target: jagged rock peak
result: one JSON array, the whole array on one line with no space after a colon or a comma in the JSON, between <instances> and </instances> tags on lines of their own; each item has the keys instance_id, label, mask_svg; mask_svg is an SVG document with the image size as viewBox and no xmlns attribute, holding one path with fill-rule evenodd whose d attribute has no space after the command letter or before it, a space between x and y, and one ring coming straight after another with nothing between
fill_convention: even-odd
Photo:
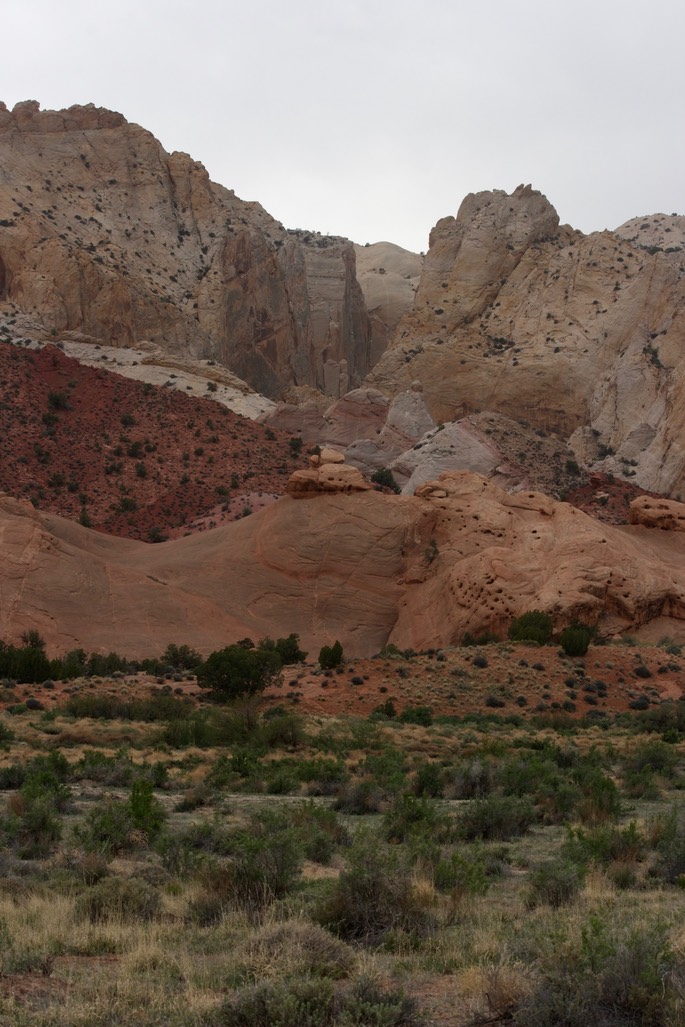
<instances>
[{"instance_id":1,"label":"jagged rock peak","mask_svg":"<svg viewBox=\"0 0 685 1027\"><path fill-rule=\"evenodd\" d=\"M430 233L430 247L425 262L416 302L417 308L428 306L435 310L445 292L452 294L450 307L444 315L452 325L468 321L480 315L495 298L503 280L511 274L531 246L554 237L559 230L559 218L556 211L543 194L526 185L519 185L512 195L500 190L471 193L464 198L456 217L450 216L441 219Z\"/></svg>"},{"instance_id":2,"label":"jagged rock peak","mask_svg":"<svg viewBox=\"0 0 685 1027\"><path fill-rule=\"evenodd\" d=\"M10 112L6 104L0 100L0 131L20 130L25 131L35 131L43 133L67 131L112 128L128 123L122 114L99 107L91 103L84 105L74 105L64 110L41 110L39 102L35 100L18 101Z\"/></svg>"}]
</instances>

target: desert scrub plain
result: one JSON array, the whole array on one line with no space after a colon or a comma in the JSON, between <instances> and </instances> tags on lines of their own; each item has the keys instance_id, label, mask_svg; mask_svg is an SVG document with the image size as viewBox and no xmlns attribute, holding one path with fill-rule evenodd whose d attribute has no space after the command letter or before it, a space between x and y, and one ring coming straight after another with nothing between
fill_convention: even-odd
<instances>
[{"instance_id":1,"label":"desert scrub plain","mask_svg":"<svg viewBox=\"0 0 685 1027\"><path fill-rule=\"evenodd\" d=\"M39 1027L167 1027L280 1027L515 1024L527 1027L685 1024L685 809L685 703L658 700L626 712L492 709L459 716L436 716L422 700L422 660L391 654L414 684L415 703L397 711L391 690L375 712L358 717L302 713L286 680L280 701L251 698L218 705L199 689L191 672L168 669L155 677L123 673L24 686L6 682L1 694L0 1024ZM577 680L595 651L572 662ZM618 661L619 648L604 647L604 660ZM494 666L497 649L479 647Z\"/></svg>"}]
</instances>

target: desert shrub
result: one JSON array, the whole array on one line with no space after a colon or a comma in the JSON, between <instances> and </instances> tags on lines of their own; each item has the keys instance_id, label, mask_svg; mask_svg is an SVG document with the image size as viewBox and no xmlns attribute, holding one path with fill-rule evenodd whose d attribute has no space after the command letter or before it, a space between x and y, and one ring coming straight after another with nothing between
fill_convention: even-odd
<instances>
[{"instance_id":1,"label":"desert shrub","mask_svg":"<svg viewBox=\"0 0 685 1027\"><path fill-rule=\"evenodd\" d=\"M369 754L364 762L363 771L371 775L379 786L388 794L394 794L407 789L407 774L406 759L404 753L400 750L391 746L385 746L380 752Z\"/></svg>"},{"instance_id":2,"label":"desert shrub","mask_svg":"<svg viewBox=\"0 0 685 1027\"><path fill-rule=\"evenodd\" d=\"M384 794L381 788L372 779L366 778L359 780L346 782L339 787L334 804L334 809L352 815L363 815L377 813L382 810L384 802Z\"/></svg>"},{"instance_id":3,"label":"desert shrub","mask_svg":"<svg viewBox=\"0 0 685 1027\"><path fill-rule=\"evenodd\" d=\"M309 795L328 795L335 794L339 785L349 779L349 772L344 763L338 759L322 757L317 757L312 759L298 760L294 767L296 773L299 780L307 785L307 791Z\"/></svg>"},{"instance_id":4,"label":"desert shrub","mask_svg":"<svg viewBox=\"0 0 685 1027\"><path fill-rule=\"evenodd\" d=\"M547 613L537 610L527 612L513 620L508 630L508 637L513 641L530 641L545 645L550 641L553 629L552 619Z\"/></svg>"},{"instance_id":5,"label":"desert shrub","mask_svg":"<svg viewBox=\"0 0 685 1027\"><path fill-rule=\"evenodd\" d=\"M580 788L582 793L576 807L577 817L585 824L597 824L609 821L616 821L622 812L622 804L619 791L614 781L599 769L588 764L583 764L574 771L573 778Z\"/></svg>"},{"instance_id":6,"label":"desert shrub","mask_svg":"<svg viewBox=\"0 0 685 1027\"><path fill-rule=\"evenodd\" d=\"M137 878L122 878L113 876L102 879L87 890L77 901L76 909L78 914L93 923L111 920L119 920L124 922L153 920L160 913L160 893L151 885Z\"/></svg>"},{"instance_id":7,"label":"desert shrub","mask_svg":"<svg viewBox=\"0 0 685 1027\"><path fill-rule=\"evenodd\" d=\"M482 839L504 841L525 834L536 819L534 807L528 798L518 798L503 796L489 796L485 798L472 800L464 811L460 813L457 824L457 829L460 836L467 840Z\"/></svg>"},{"instance_id":8,"label":"desert shrub","mask_svg":"<svg viewBox=\"0 0 685 1027\"><path fill-rule=\"evenodd\" d=\"M349 833L332 808L315 803L310 800L299 804L290 810L290 821L299 836L302 847L304 858L324 865L329 863L336 849L349 843Z\"/></svg>"},{"instance_id":9,"label":"desert shrub","mask_svg":"<svg viewBox=\"0 0 685 1027\"><path fill-rule=\"evenodd\" d=\"M522 1027L624 1027L661 1027L678 1022L680 993L675 957L669 946L664 925L627 929L617 926L610 931L597 916L591 916L580 929L580 938L574 938L560 950L554 944L542 956L538 982L516 1012L514 1022Z\"/></svg>"},{"instance_id":10,"label":"desert shrub","mask_svg":"<svg viewBox=\"0 0 685 1027\"><path fill-rule=\"evenodd\" d=\"M444 772L442 767L436 762L423 762L416 769L413 784L413 791L415 795L436 798L442 797L444 793Z\"/></svg>"},{"instance_id":11,"label":"desert shrub","mask_svg":"<svg viewBox=\"0 0 685 1027\"><path fill-rule=\"evenodd\" d=\"M469 895L484 895L490 886L485 856L481 848L474 846L455 848L448 856L440 859L434 868L433 875L435 887L442 891L450 891L454 896Z\"/></svg>"},{"instance_id":12,"label":"desert shrub","mask_svg":"<svg viewBox=\"0 0 685 1027\"><path fill-rule=\"evenodd\" d=\"M128 786L131 782L134 772L134 764L128 755L121 752L112 757L100 750L87 750L80 759L73 767L71 772L74 779L79 780L84 779L114 786Z\"/></svg>"},{"instance_id":13,"label":"desert shrub","mask_svg":"<svg viewBox=\"0 0 685 1027\"><path fill-rule=\"evenodd\" d=\"M461 763L455 767L451 781L447 787L448 793L457 799L466 799L481 798L489 794L494 786L495 772L492 764L483 758L475 758Z\"/></svg>"},{"instance_id":14,"label":"desert shrub","mask_svg":"<svg viewBox=\"0 0 685 1027\"><path fill-rule=\"evenodd\" d=\"M626 774L640 774L646 771L657 774L669 780L673 780L679 760L678 752L671 746L659 740L651 740L638 745L624 757L623 765Z\"/></svg>"},{"instance_id":15,"label":"desert shrub","mask_svg":"<svg viewBox=\"0 0 685 1027\"><path fill-rule=\"evenodd\" d=\"M562 850L563 856L574 863L585 866L591 863L606 866L614 862L622 862L639 861L645 858L647 851L647 840L638 829L636 823L632 822L623 828L613 825L599 825L586 830L580 827L569 828L567 838Z\"/></svg>"},{"instance_id":16,"label":"desert shrub","mask_svg":"<svg viewBox=\"0 0 685 1027\"><path fill-rule=\"evenodd\" d=\"M4 843L14 846L18 851L19 856L24 859L33 859L47 856L62 836L62 823L56 815L52 798L49 793L44 795L37 793L24 794L22 789L19 801L15 806L15 811L6 818L0 828Z\"/></svg>"},{"instance_id":17,"label":"desert shrub","mask_svg":"<svg viewBox=\"0 0 685 1027\"><path fill-rule=\"evenodd\" d=\"M419 1027L423 1022L416 1016L414 1003L400 992L386 992L373 982L364 979L356 981L346 988L335 989L329 980L304 978L284 981L265 981L253 987L242 989L226 1000L218 1013L217 1027Z\"/></svg>"},{"instance_id":18,"label":"desert shrub","mask_svg":"<svg viewBox=\"0 0 685 1027\"><path fill-rule=\"evenodd\" d=\"M432 723L432 708L425 706L418 706L408 705L401 713L398 718L401 723L415 724L426 727L430 727Z\"/></svg>"},{"instance_id":19,"label":"desert shrub","mask_svg":"<svg viewBox=\"0 0 685 1027\"><path fill-rule=\"evenodd\" d=\"M530 890L527 899L527 905L531 908L541 904L545 904L557 908L573 901L578 894L583 883L584 871L578 864L560 859L544 861L531 871L529 877Z\"/></svg>"},{"instance_id":20,"label":"desert shrub","mask_svg":"<svg viewBox=\"0 0 685 1027\"><path fill-rule=\"evenodd\" d=\"M159 835L165 820L165 812L159 800L154 796L152 782L144 778L139 778L132 783L129 801L129 806L132 823L135 829L145 832L150 841Z\"/></svg>"},{"instance_id":21,"label":"desert shrub","mask_svg":"<svg viewBox=\"0 0 685 1027\"><path fill-rule=\"evenodd\" d=\"M384 836L387 841L404 843L419 838L429 839L437 843L449 841L453 837L454 830L451 818L440 810L435 801L428 798L419 798L409 793L396 796L392 806L385 815L383 827Z\"/></svg>"},{"instance_id":22,"label":"desert shrub","mask_svg":"<svg viewBox=\"0 0 685 1027\"><path fill-rule=\"evenodd\" d=\"M593 636L592 629L584 625L578 624L574 624L562 630L560 637L560 644L566 655L573 657L580 657L586 654Z\"/></svg>"},{"instance_id":23,"label":"desert shrub","mask_svg":"<svg viewBox=\"0 0 685 1027\"><path fill-rule=\"evenodd\" d=\"M337 639L333 646L323 646L320 650L318 659L321 668L325 670L328 669L334 669L342 664L343 660L343 647Z\"/></svg>"},{"instance_id":24,"label":"desert shrub","mask_svg":"<svg viewBox=\"0 0 685 1027\"><path fill-rule=\"evenodd\" d=\"M259 928L248 940L239 956L239 974L243 981L258 981L275 975L302 978L310 977L338 979L346 977L352 970L355 960L354 952L349 946L317 924L304 920L290 920Z\"/></svg>"},{"instance_id":25,"label":"desert shrub","mask_svg":"<svg viewBox=\"0 0 685 1027\"><path fill-rule=\"evenodd\" d=\"M306 733L303 719L296 714L284 712L272 717L264 717L261 729L261 737L264 743L271 748L287 747L292 748L299 748L306 742Z\"/></svg>"},{"instance_id":26,"label":"desert shrub","mask_svg":"<svg viewBox=\"0 0 685 1027\"><path fill-rule=\"evenodd\" d=\"M504 794L522 797L527 795L532 798L541 817L546 823L560 823L570 818L581 796L580 787L572 781L567 770L563 769L546 753L533 753L507 760L500 768L498 774L500 785Z\"/></svg>"},{"instance_id":27,"label":"desert shrub","mask_svg":"<svg viewBox=\"0 0 685 1027\"><path fill-rule=\"evenodd\" d=\"M291 890L299 878L303 859L303 845L287 814L271 810L266 810L251 817L248 827L229 833L228 840L229 863L215 872L215 889L223 894L228 904L234 907L257 908L285 895Z\"/></svg>"},{"instance_id":28,"label":"desert shrub","mask_svg":"<svg viewBox=\"0 0 685 1027\"><path fill-rule=\"evenodd\" d=\"M416 887L412 867L406 852L400 847L390 848L381 844L377 836L370 832L360 832L348 853L348 866L333 883L329 894L319 907L318 921L344 939L378 945L389 932L400 932L418 936L424 935L434 928L434 918L425 895Z\"/></svg>"},{"instance_id":29,"label":"desert shrub","mask_svg":"<svg viewBox=\"0 0 685 1027\"><path fill-rule=\"evenodd\" d=\"M111 720L117 719L146 722L185 722L192 710L192 705L189 701L161 693L147 699L123 700L114 695L87 693L70 696L65 705L65 713L78 718L103 719Z\"/></svg>"},{"instance_id":30,"label":"desert shrub","mask_svg":"<svg viewBox=\"0 0 685 1027\"><path fill-rule=\"evenodd\" d=\"M130 806L128 802L109 799L88 811L82 824L74 828L74 835L86 851L100 853L104 855L112 855L132 845L132 834L134 827Z\"/></svg>"},{"instance_id":31,"label":"desert shrub","mask_svg":"<svg viewBox=\"0 0 685 1027\"><path fill-rule=\"evenodd\" d=\"M657 857L652 872L654 876L668 883L681 885L685 883L685 817L680 807L674 807L671 812L653 827Z\"/></svg>"}]
</instances>

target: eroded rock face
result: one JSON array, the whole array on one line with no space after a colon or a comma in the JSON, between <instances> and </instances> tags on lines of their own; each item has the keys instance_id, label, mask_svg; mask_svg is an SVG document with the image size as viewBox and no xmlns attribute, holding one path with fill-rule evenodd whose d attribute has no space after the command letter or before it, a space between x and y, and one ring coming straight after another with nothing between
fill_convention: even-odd
<instances>
[{"instance_id":1,"label":"eroded rock face","mask_svg":"<svg viewBox=\"0 0 685 1027\"><path fill-rule=\"evenodd\" d=\"M629 517L631 524L637 524L649 528L658 528L663 530L680 532L685 530L685 504L660 498L656 499L648 496L641 496L631 501Z\"/></svg>"},{"instance_id":2,"label":"eroded rock face","mask_svg":"<svg viewBox=\"0 0 685 1027\"><path fill-rule=\"evenodd\" d=\"M395 337L366 382L392 396L417 379L423 383L427 405L436 421L453 421L486 409L569 439L581 460L600 470L629 476L644 489L675 493L685 490L685 454L679 442L685 427L685 389L680 356L685 338L685 262L633 239L639 229L625 231L632 241L609 232L585 236L559 224L554 210L541 194L520 186L511 196L498 192L466 197L457 217L444 219L434 229L414 307L399 323Z\"/></svg>"},{"instance_id":3,"label":"eroded rock face","mask_svg":"<svg viewBox=\"0 0 685 1027\"><path fill-rule=\"evenodd\" d=\"M296 471L290 477L286 490L288 495L297 499L328 493L348 493L369 491L372 487L357 468L345 464L344 453L324 447L319 453L310 457L310 468Z\"/></svg>"},{"instance_id":4,"label":"eroded rock face","mask_svg":"<svg viewBox=\"0 0 685 1027\"><path fill-rule=\"evenodd\" d=\"M0 110L0 162L5 172L0 186L0 316L21 312L31 317L36 334L67 339L74 333L109 344L128 347L147 339L173 353L213 358L227 366L259 392L275 398L292 384L312 385L337 398L359 382L369 369L370 329L362 292L356 279L354 247L347 241L304 232L288 233L256 203L242 202L229 190L211 182L203 166L182 153L167 154L149 132L126 122L122 115L89 105L61 111L41 111L35 101Z\"/></svg>"},{"instance_id":5,"label":"eroded rock face","mask_svg":"<svg viewBox=\"0 0 685 1027\"><path fill-rule=\"evenodd\" d=\"M211 531L157 545L106 537L7 497L0 497L0 636L12 642L28 627L37 627L52 649L116 650L137 658L161 652L172 637L206 652L244 636L284 636L295 630L309 649L340 639L348 655L370 655L390 641L405 649L457 644L467 630L476 635L487 630L504 636L512 619L531 608L549 611L558 629L576 619L598 625L601 634L631 631L655 621L664 635L671 620L685 621L685 554L680 533L657 531L638 525L621 529L602 524L573 508L532 490L510 495L478 474L446 474L421 486L415 496L389 496L370 490L318 489L306 503L286 496L252 516ZM320 475L341 475L346 466L336 461L311 468Z\"/></svg>"}]
</instances>

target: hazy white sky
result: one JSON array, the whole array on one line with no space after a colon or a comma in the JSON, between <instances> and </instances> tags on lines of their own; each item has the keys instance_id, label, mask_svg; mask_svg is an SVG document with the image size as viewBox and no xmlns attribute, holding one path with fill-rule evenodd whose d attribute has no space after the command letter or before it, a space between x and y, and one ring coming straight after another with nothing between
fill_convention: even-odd
<instances>
[{"instance_id":1,"label":"hazy white sky","mask_svg":"<svg viewBox=\"0 0 685 1027\"><path fill-rule=\"evenodd\" d=\"M426 250L429 230L440 217L455 213L465 193L530 182L549 197L563 221L587 231L616 226L634 215L685 212L685 59L685 3L681 0L394 0L203 0L194 4L179 0L4 0L0 97L9 105L32 98L48 109L90 102L119 111L155 134L167 150L184 150L206 165L211 177L246 199L255 199L287 226L345 235L361 243L388 239L415 250Z\"/></svg>"}]
</instances>

